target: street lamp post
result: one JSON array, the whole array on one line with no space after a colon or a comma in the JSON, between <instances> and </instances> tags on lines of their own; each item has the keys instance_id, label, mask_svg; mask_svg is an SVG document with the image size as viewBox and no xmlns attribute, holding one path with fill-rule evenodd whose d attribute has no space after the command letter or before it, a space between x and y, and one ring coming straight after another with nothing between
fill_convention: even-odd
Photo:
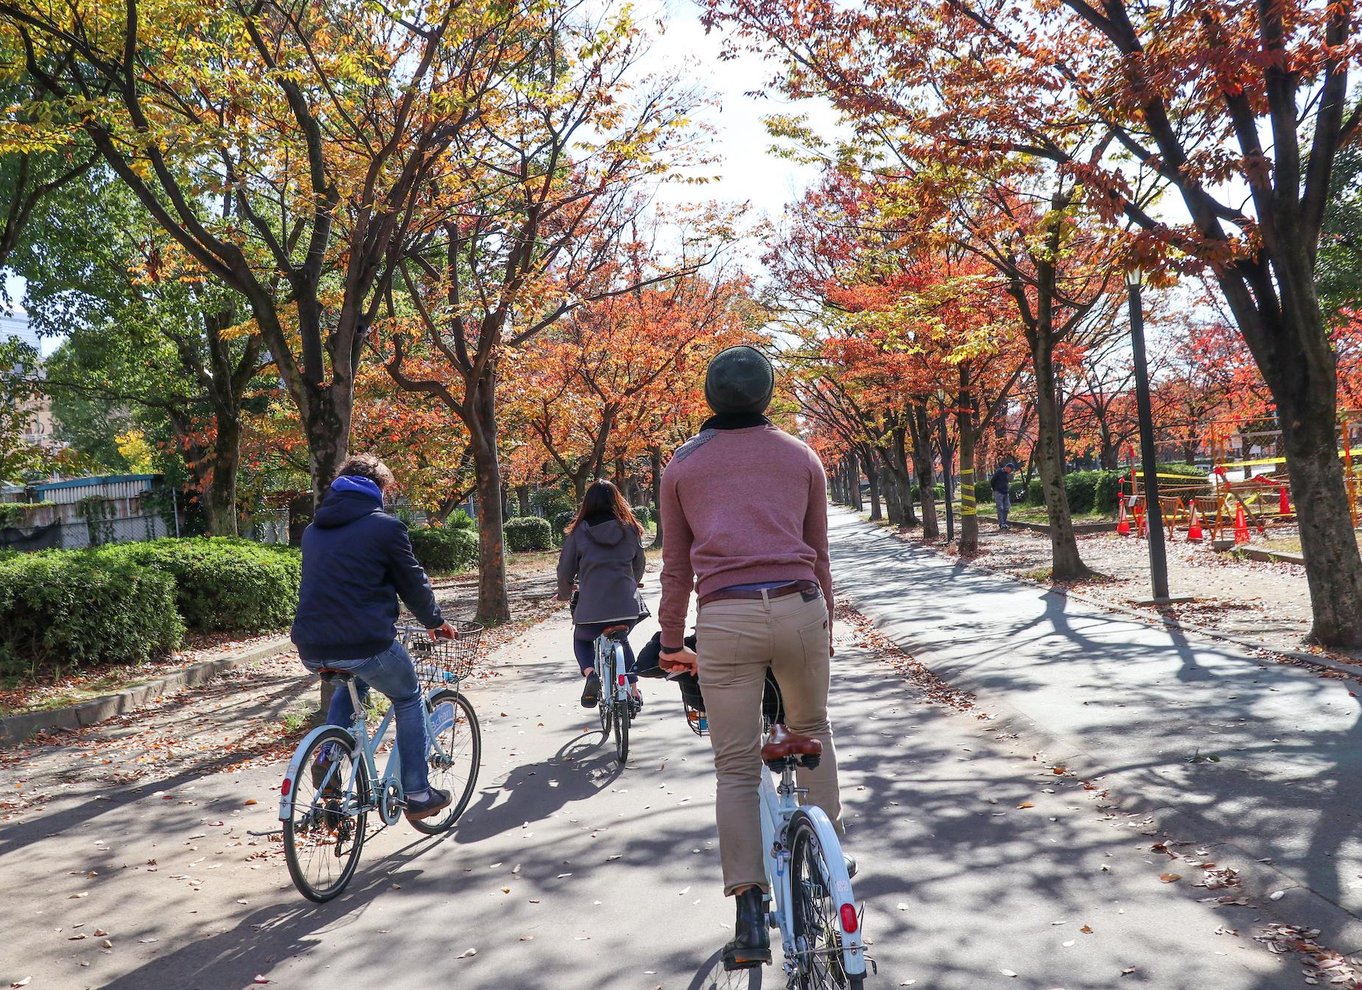
<instances>
[{"instance_id":1,"label":"street lamp post","mask_svg":"<svg viewBox=\"0 0 1362 990\"><path fill-rule=\"evenodd\" d=\"M1166 602L1169 598L1166 554L1157 482L1157 455L1154 437L1144 334L1141 292L1142 272L1137 266L1127 271L1126 276L1129 298L1129 314L1135 371L1135 380L1146 510L1151 577L1154 602Z\"/></svg>"}]
</instances>

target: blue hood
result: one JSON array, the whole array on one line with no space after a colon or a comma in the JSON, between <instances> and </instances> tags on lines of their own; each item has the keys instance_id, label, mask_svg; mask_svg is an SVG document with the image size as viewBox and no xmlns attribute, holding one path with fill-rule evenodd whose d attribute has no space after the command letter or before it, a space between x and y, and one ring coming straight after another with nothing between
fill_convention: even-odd
<instances>
[{"instance_id":1,"label":"blue hood","mask_svg":"<svg viewBox=\"0 0 1362 990\"><path fill-rule=\"evenodd\" d=\"M333 528L345 525L357 519L382 509L382 493L378 485L370 479L356 476L342 475L334 480L322 505L315 514L314 523L321 528Z\"/></svg>"}]
</instances>

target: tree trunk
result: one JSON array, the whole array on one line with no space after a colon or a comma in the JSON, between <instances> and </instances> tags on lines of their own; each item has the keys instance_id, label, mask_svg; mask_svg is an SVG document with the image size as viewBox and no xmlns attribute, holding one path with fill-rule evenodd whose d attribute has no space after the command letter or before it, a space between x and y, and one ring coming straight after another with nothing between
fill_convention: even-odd
<instances>
[{"instance_id":1,"label":"tree trunk","mask_svg":"<svg viewBox=\"0 0 1362 990\"><path fill-rule=\"evenodd\" d=\"M1051 329L1043 320L1027 328L1027 335L1032 353L1038 419L1037 440L1033 457L1041 478L1048 518L1052 551L1052 581L1078 580L1091 575L1079 554L1066 495L1063 486L1063 447L1060 435L1059 415L1054 391L1053 342Z\"/></svg>"},{"instance_id":2,"label":"tree trunk","mask_svg":"<svg viewBox=\"0 0 1362 990\"><path fill-rule=\"evenodd\" d=\"M882 510L879 482L880 474L872 452L868 450L862 450L862 459L869 487L870 509L869 521L878 522L884 518Z\"/></svg>"},{"instance_id":3,"label":"tree trunk","mask_svg":"<svg viewBox=\"0 0 1362 990\"><path fill-rule=\"evenodd\" d=\"M340 465L348 455L352 408L352 387L347 383L334 382L328 386L306 387L308 399L302 413L302 424L307 443L314 498L314 508L319 507Z\"/></svg>"},{"instance_id":4,"label":"tree trunk","mask_svg":"<svg viewBox=\"0 0 1362 990\"><path fill-rule=\"evenodd\" d=\"M497 448L497 432L494 372L489 369L475 385L473 411L476 423L472 441L476 474L476 489L479 507L478 520L479 542L479 579L476 621L488 625L504 623L510 619L506 580L502 501L502 486Z\"/></svg>"},{"instance_id":5,"label":"tree trunk","mask_svg":"<svg viewBox=\"0 0 1362 990\"><path fill-rule=\"evenodd\" d=\"M239 464L241 429L238 421L218 417L216 435L212 453L210 474L203 492L203 503L207 528L210 535L234 537L239 535L236 492L236 484Z\"/></svg>"},{"instance_id":6,"label":"tree trunk","mask_svg":"<svg viewBox=\"0 0 1362 990\"><path fill-rule=\"evenodd\" d=\"M532 515L533 511L530 498L530 485L519 485L515 487L515 491L517 498L519 515L523 517L527 517Z\"/></svg>"},{"instance_id":7,"label":"tree trunk","mask_svg":"<svg viewBox=\"0 0 1362 990\"><path fill-rule=\"evenodd\" d=\"M961 500L961 523L959 549L962 554L972 554L978 550L978 525L975 470L976 420L970 370L967 364L961 363L959 367L959 390L957 404L957 430L959 441Z\"/></svg>"},{"instance_id":8,"label":"tree trunk","mask_svg":"<svg viewBox=\"0 0 1362 990\"><path fill-rule=\"evenodd\" d=\"M848 461L851 489L851 495L852 505L857 513L864 511L864 503L861 491L860 477L861 479L860 459L856 450L852 449L848 454Z\"/></svg>"},{"instance_id":9,"label":"tree trunk","mask_svg":"<svg viewBox=\"0 0 1362 990\"><path fill-rule=\"evenodd\" d=\"M909 422L913 449L912 453L922 513L923 539L934 540L939 539L940 533L934 491L934 473L930 427L925 406L917 404L910 409Z\"/></svg>"},{"instance_id":10,"label":"tree trunk","mask_svg":"<svg viewBox=\"0 0 1362 990\"><path fill-rule=\"evenodd\" d=\"M662 548L664 539L663 523L660 511L660 487L663 470L662 459L662 452L660 446L653 446L650 451L651 489L652 505L658 509L653 514L655 518L655 536L652 544L654 548Z\"/></svg>"}]
</instances>

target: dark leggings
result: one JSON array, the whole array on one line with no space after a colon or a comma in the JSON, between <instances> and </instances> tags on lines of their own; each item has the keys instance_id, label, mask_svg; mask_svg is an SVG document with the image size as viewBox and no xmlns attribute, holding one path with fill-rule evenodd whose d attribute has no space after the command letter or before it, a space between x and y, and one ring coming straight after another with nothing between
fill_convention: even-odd
<instances>
[{"instance_id":1,"label":"dark leggings","mask_svg":"<svg viewBox=\"0 0 1362 990\"><path fill-rule=\"evenodd\" d=\"M603 623L601 624L580 624L575 627L573 644L574 652L580 668L584 673L594 669L594 641L604 629L621 623ZM621 640L629 683L637 683L637 675L633 673L636 667L636 660L634 652L626 636Z\"/></svg>"}]
</instances>

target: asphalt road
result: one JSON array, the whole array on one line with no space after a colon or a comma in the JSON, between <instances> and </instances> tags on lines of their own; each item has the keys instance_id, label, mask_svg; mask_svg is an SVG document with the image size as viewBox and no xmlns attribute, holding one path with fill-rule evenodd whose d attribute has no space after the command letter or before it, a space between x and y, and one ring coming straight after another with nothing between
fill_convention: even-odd
<instances>
[{"instance_id":1,"label":"asphalt road","mask_svg":"<svg viewBox=\"0 0 1362 990\"><path fill-rule=\"evenodd\" d=\"M283 761L261 758L225 772L208 736L202 757L130 783L74 773L77 762L100 760L98 739L34 753L29 763L59 768L36 779L23 763L0 768L0 788L45 786L54 793L0 829L0 986L29 978L28 988L241 988L262 982L291 989L346 985L535 990L680 990L729 986L714 961L731 925L731 905L721 897L708 743L688 732L674 685L654 683L634 731L632 758L622 771L577 699L580 682L568 653L568 620L560 613L488 659L502 672L471 691L484 728L483 765L475 800L453 833L428 840L402 824L371 839L350 890L329 905L311 905L292 889L277 840L250 833L272 830ZM1259 909L1202 903L1220 892L1197 888L1196 846L1155 853L1141 817L1117 813L1072 775L1056 775L1023 738L1000 738L999 723L935 703L885 659L851 644L844 623L832 692L852 850L862 864L855 891L866 900L865 928L879 971L868 987L1100 989L1134 987L1266 990L1302 985L1297 964L1268 952L1250 937ZM193 716L204 733L262 715L261 699L228 695L218 711ZM783 986L770 967L763 979L733 986ZM866 580L860 572L839 568L840 585Z\"/></svg>"}]
</instances>

